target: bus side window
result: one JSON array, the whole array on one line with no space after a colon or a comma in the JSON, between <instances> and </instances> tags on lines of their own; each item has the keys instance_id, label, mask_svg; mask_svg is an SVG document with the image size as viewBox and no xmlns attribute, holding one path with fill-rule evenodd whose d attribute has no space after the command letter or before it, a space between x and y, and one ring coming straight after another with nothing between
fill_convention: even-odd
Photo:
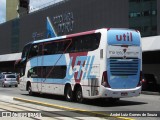
<instances>
[{"instance_id":1,"label":"bus side window","mask_svg":"<svg viewBox=\"0 0 160 120\"><path fill-rule=\"evenodd\" d=\"M21 67L23 68L20 68L20 77L24 76L25 74L25 67Z\"/></svg>"},{"instance_id":2,"label":"bus side window","mask_svg":"<svg viewBox=\"0 0 160 120\"><path fill-rule=\"evenodd\" d=\"M24 63L27 59L30 48L31 44L29 44L25 46L22 53L22 60Z\"/></svg>"},{"instance_id":3,"label":"bus side window","mask_svg":"<svg viewBox=\"0 0 160 120\"><path fill-rule=\"evenodd\" d=\"M50 54L49 53L48 49L44 48L43 50L43 54L46 55Z\"/></svg>"},{"instance_id":4,"label":"bus side window","mask_svg":"<svg viewBox=\"0 0 160 120\"><path fill-rule=\"evenodd\" d=\"M83 48L82 46L83 51L89 51L89 47L90 41L86 38L87 39L83 39ZM91 47L91 46L90 45L90 47Z\"/></svg>"},{"instance_id":5,"label":"bus side window","mask_svg":"<svg viewBox=\"0 0 160 120\"><path fill-rule=\"evenodd\" d=\"M38 46L37 45L33 45L31 48L29 55L29 58L31 58L38 55Z\"/></svg>"},{"instance_id":6,"label":"bus side window","mask_svg":"<svg viewBox=\"0 0 160 120\"><path fill-rule=\"evenodd\" d=\"M56 42L56 52L57 54L61 54L62 52L62 46L63 48L62 43L63 42Z\"/></svg>"},{"instance_id":7,"label":"bus side window","mask_svg":"<svg viewBox=\"0 0 160 120\"><path fill-rule=\"evenodd\" d=\"M75 52L83 52L82 47L83 37L82 39L78 37L75 42Z\"/></svg>"},{"instance_id":8,"label":"bus side window","mask_svg":"<svg viewBox=\"0 0 160 120\"><path fill-rule=\"evenodd\" d=\"M38 69L39 68L36 67L32 68L29 70L28 71L27 77L30 78L37 78L38 77L37 72L38 74Z\"/></svg>"},{"instance_id":9,"label":"bus side window","mask_svg":"<svg viewBox=\"0 0 160 120\"><path fill-rule=\"evenodd\" d=\"M53 43L48 43L44 45L44 50L43 48L44 55L51 55L52 54L52 50L55 48L53 47L52 46Z\"/></svg>"},{"instance_id":10,"label":"bus side window","mask_svg":"<svg viewBox=\"0 0 160 120\"><path fill-rule=\"evenodd\" d=\"M61 48L62 46L61 50L62 48L62 53L66 53L68 51L69 47L69 46L71 42L70 40L65 40L67 41L62 41L62 43Z\"/></svg>"},{"instance_id":11,"label":"bus side window","mask_svg":"<svg viewBox=\"0 0 160 120\"><path fill-rule=\"evenodd\" d=\"M45 50L43 49L43 45L42 44L38 45L38 49L36 50L38 52L36 53L37 55L35 55L36 56L38 55L39 56L43 55L43 50ZM43 49L43 50L42 50Z\"/></svg>"},{"instance_id":12,"label":"bus side window","mask_svg":"<svg viewBox=\"0 0 160 120\"><path fill-rule=\"evenodd\" d=\"M76 42L75 38L73 38L71 46L69 47L69 51L70 53L75 52L76 48L75 45L76 47Z\"/></svg>"}]
</instances>

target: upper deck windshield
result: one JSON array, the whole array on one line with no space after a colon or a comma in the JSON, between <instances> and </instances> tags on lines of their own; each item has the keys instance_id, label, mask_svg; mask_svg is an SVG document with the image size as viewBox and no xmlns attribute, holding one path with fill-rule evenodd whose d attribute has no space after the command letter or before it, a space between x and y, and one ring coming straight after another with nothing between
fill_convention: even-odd
<instances>
[{"instance_id":1,"label":"upper deck windshield","mask_svg":"<svg viewBox=\"0 0 160 120\"><path fill-rule=\"evenodd\" d=\"M31 43L27 44L24 48L22 53L22 57L20 58L25 59L26 59L29 51L30 49Z\"/></svg>"}]
</instances>

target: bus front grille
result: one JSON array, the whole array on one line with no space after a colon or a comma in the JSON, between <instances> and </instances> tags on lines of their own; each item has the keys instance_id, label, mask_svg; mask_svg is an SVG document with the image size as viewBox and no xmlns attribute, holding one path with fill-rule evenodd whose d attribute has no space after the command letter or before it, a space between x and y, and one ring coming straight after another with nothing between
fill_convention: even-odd
<instances>
[{"instance_id":1,"label":"bus front grille","mask_svg":"<svg viewBox=\"0 0 160 120\"><path fill-rule=\"evenodd\" d=\"M132 59L125 59L115 58L111 58L110 60L109 58L110 68L111 75L117 76L120 75L136 75L138 71L138 65L139 61L136 57L136 59L130 58Z\"/></svg>"}]
</instances>

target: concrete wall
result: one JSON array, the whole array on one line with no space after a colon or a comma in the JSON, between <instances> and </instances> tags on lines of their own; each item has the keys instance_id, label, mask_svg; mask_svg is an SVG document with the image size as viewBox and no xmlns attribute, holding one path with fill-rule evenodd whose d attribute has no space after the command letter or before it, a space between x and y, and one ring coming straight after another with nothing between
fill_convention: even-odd
<instances>
[{"instance_id":1,"label":"concrete wall","mask_svg":"<svg viewBox=\"0 0 160 120\"><path fill-rule=\"evenodd\" d=\"M7 24L5 23L0 25L0 43L1 41L0 48L0 54L6 54L11 53L11 22L7 22Z\"/></svg>"},{"instance_id":2,"label":"concrete wall","mask_svg":"<svg viewBox=\"0 0 160 120\"><path fill-rule=\"evenodd\" d=\"M118 0L88 0L84 1L80 0L64 0L64 1L56 4L44 9L37 12L35 12L25 16L22 16L19 20L19 38L17 38L19 42L18 44L19 50L18 52L22 51L22 49L26 43L38 39L42 39L46 37L46 18L49 17L52 24L56 31L58 35L63 35L67 34L80 32L94 29L110 27L118 27L127 28L129 27L128 18L128 0L122 0L124 1ZM10 47L13 46L9 41L11 41L11 35L10 31L15 29L13 29L9 28L13 26L11 26L10 22L5 23L5 25L0 25L0 32L1 30L0 39L4 43L0 45L0 54L4 54L14 52L10 50ZM12 42L14 42L13 39L13 35L12 38ZM8 32L7 36L4 35Z\"/></svg>"}]
</instances>

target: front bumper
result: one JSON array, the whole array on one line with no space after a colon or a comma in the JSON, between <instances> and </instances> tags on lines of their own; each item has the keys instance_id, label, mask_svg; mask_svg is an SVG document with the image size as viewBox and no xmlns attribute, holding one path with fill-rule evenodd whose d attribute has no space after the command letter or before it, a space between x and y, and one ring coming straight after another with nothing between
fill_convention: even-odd
<instances>
[{"instance_id":1,"label":"front bumper","mask_svg":"<svg viewBox=\"0 0 160 120\"><path fill-rule=\"evenodd\" d=\"M7 86L15 86L19 84L16 82L4 82L4 85Z\"/></svg>"}]
</instances>

